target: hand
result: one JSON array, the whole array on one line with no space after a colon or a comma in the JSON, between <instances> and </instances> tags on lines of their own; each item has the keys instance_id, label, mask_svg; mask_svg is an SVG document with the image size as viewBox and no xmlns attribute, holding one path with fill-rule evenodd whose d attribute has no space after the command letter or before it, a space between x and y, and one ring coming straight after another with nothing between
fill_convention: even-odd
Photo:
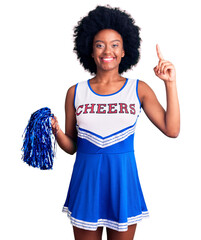
<instances>
[{"instance_id":1,"label":"hand","mask_svg":"<svg viewBox=\"0 0 201 240\"><path fill-rule=\"evenodd\" d=\"M55 136L59 131L60 129L57 118L56 116L53 116L51 120L52 131Z\"/></svg>"},{"instance_id":2,"label":"hand","mask_svg":"<svg viewBox=\"0 0 201 240\"><path fill-rule=\"evenodd\" d=\"M174 66L171 62L164 60L164 59L161 52L159 47L157 43L156 47L157 55L159 59L158 65L154 68L154 71L157 77L158 77L164 81L168 81L171 82L176 81L176 71Z\"/></svg>"}]
</instances>

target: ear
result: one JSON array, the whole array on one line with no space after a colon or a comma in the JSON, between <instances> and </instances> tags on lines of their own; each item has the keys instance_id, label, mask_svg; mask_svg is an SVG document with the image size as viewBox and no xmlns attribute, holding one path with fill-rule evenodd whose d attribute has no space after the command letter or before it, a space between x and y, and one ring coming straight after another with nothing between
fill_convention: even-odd
<instances>
[{"instance_id":1,"label":"ear","mask_svg":"<svg viewBox=\"0 0 201 240\"><path fill-rule=\"evenodd\" d=\"M122 59L125 55L125 51L123 49L122 54Z\"/></svg>"},{"instance_id":2,"label":"ear","mask_svg":"<svg viewBox=\"0 0 201 240\"><path fill-rule=\"evenodd\" d=\"M94 58L94 54L92 52L91 57Z\"/></svg>"}]
</instances>

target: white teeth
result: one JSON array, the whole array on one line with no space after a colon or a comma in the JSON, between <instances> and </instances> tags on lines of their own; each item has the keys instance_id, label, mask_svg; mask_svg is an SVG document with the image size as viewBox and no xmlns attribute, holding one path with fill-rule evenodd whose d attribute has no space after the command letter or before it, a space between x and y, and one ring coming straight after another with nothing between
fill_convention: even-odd
<instances>
[{"instance_id":1,"label":"white teeth","mask_svg":"<svg viewBox=\"0 0 201 240\"><path fill-rule=\"evenodd\" d=\"M103 61L112 61L114 59L112 58L103 58Z\"/></svg>"}]
</instances>

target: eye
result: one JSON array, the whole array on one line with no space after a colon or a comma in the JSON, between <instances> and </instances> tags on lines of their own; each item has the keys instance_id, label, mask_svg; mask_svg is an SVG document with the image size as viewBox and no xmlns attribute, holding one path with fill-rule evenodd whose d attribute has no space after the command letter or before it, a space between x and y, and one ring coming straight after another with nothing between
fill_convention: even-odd
<instances>
[{"instance_id":1,"label":"eye","mask_svg":"<svg viewBox=\"0 0 201 240\"><path fill-rule=\"evenodd\" d=\"M115 48L119 46L117 43L115 44L113 44L112 47Z\"/></svg>"},{"instance_id":2,"label":"eye","mask_svg":"<svg viewBox=\"0 0 201 240\"><path fill-rule=\"evenodd\" d=\"M96 48L104 48L104 44L98 43L94 46L96 46Z\"/></svg>"}]
</instances>

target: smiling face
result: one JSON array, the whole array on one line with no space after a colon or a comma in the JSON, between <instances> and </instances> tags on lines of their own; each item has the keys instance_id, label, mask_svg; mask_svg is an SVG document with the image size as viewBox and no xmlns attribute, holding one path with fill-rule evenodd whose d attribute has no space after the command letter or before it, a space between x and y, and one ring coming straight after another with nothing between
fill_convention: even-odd
<instances>
[{"instance_id":1,"label":"smiling face","mask_svg":"<svg viewBox=\"0 0 201 240\"><path fill-rule=\"evenodd\" d=\"M93 57L97 67L97 72L100 71L109 71L114 70L118 71L120 62L121 62L121 58L125 55L123 47L123 41L121 36L117 31L110 29L104 29L97 33L94 38L93 43L93 50L92 57Z\"/></svg>"}]
</instances>

